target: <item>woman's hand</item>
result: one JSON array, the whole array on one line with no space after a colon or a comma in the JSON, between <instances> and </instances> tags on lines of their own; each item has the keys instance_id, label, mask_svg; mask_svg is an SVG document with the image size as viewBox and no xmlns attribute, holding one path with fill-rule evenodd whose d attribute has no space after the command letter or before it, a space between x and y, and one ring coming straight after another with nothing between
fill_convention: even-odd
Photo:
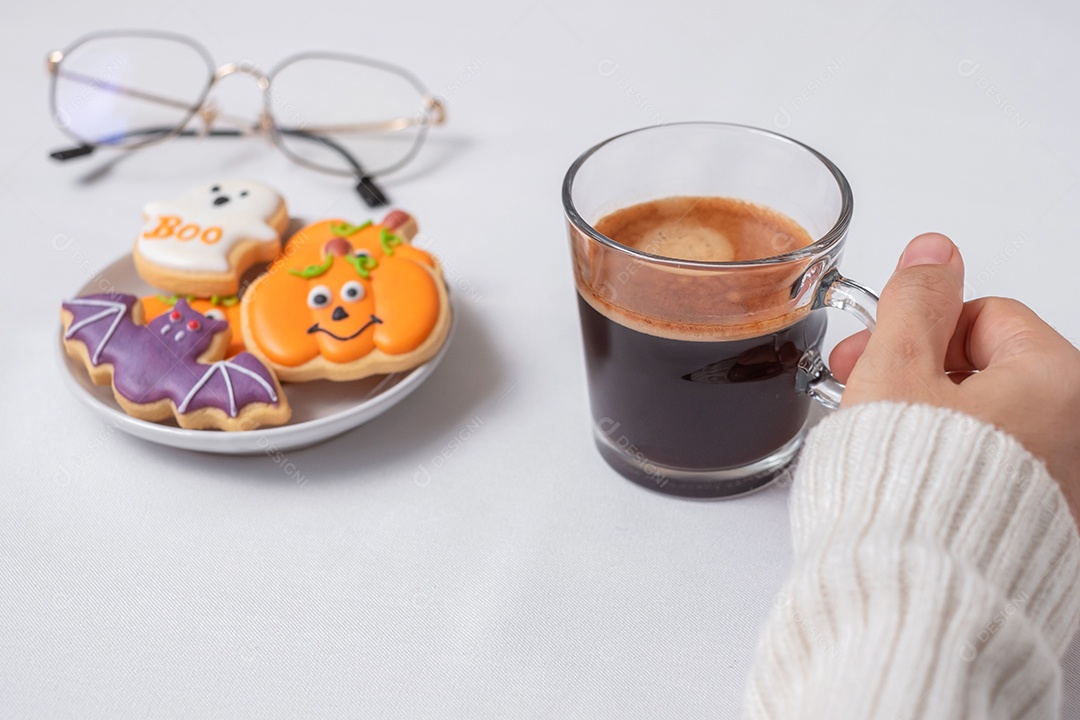
<instances>
[{"instance_id":1,"label":"woman's hand","mask_svg":"<svg viewBox=\"0 0 1080 720\"><path fill-rule=\"evenodd\" d=\"M915 237L906 248L893 275L882 292L876 331L859 333L838 344L831 356L831 366L837 378L846 383L842 407L881 400L920 403L954 409L985 421L1015 436L1029 451L1045 461L1050 472L1060 484L1074 516L1080 523L1080 351L1019 301L992 297L963 302L964 264L958 249L945 235L930 233Z\"/></svg>"}]
</instances>

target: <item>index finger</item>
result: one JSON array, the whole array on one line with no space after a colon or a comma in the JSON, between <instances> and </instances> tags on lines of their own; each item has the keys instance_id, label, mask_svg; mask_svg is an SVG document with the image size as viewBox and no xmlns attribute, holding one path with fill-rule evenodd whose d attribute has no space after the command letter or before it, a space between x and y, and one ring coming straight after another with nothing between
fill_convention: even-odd
<instances>
[{"instance_id":1,"label":"index finger","mask_svg":"<svg viewBox=\"0 0 1080 720\"><path fill-rule=\"evenodd\" d=\"M1072 345L1025 304L1007 298L989 297L973 300L965 303L946 352L945 369L952 371L980 371L1021 354L1059 349L1064 345Z\"/></svg>"}]
</instances>

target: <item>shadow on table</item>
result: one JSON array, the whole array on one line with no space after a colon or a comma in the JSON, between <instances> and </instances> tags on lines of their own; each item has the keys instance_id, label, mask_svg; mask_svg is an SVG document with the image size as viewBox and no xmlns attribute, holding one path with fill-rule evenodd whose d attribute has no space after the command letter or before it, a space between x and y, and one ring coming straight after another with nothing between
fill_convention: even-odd
<instances>
[{"instance_id":1,"label":"shadow on table","mask_svg":"<svg viewBox=\"0 0 1080 720\"><path fill-rule=\"evenodd\" d=\"M431 131L417 157L402 169L380 179L379 182L392 192L396 187L436 173L470 150L475 143L472 138L462 135L451 134L441 131ZM392 197L391 206L395 205Z\"/></svg>"},{"instance_id":2,"label":"shadow on table","mask_svg":"<svg viewBox=\"0 0 1080 720\"><path fill-rule=\"evenodd\" d=\"M222 456L161 447L154 450L165 460L228 482L234 481L267 483L288 487L309 483L322 484L332 482L410 482L418 468L417 464L435 457L452 440L482 421L482 407L497 398L507 371L484 330L473 305L458 303L454 336L443 361L421 387L387 412L362 426L321 444L298 450L249 456ZM139 439L124 437L123 442L141 443Z\"/></svg>"}]
</instances>

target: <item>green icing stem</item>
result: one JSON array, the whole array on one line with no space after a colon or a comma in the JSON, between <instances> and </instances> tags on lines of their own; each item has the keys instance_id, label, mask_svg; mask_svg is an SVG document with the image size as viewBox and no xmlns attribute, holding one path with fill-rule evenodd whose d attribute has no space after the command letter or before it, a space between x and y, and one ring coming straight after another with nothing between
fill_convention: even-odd
<instances>
[{"instance_id":1,"label":"green icing stem","mask_svg":"<svg viewBox=\"0 0 1080 720\"><path fill-rule=\"evenodd\" d=\"M239 301L238 295L234 295L226 296L214 295L209 298L210 303L215 306L219 306L230 307L236 305ZM181 296L176 294L169 296L159 293L155 296L164 304L170 306L174 306L179 298L183 297L190 302L197 300L196 296L192 295Z\"/></svg>"},{"instance_id":2,"label":"green icing stem","mask_svg":"<svg viewBox=\"0 0 1080 720\"><path fill-rule=\"evenodd\" d=\"M325 262L320 265L312 265L302 269L289 268L288 272L293 275L308 279L320 276L328 271L332 265L333 261L333 255L327 255Z\"/></svg>"},{"instance_id":3,"label":"green icing stem","mask_svg":"<svg viewBox=\"0 0 1080 720\"><path fill-rule=\"evenodd\" d=\"M359 225L353 225L347 222L335 223L331 223L329 228L332 233L340 237L348 237L372 225L370 220Z\"/></svg>"},{"instance_id":4,"label":"green icing stem","mask_svg":"<svg viewBox=\"0 0 1080 720\"><path fill-rule=\"evenodd\" d=\"M380 232L380 242L384 253L388 256L392 256L393 252L392 247L396 245L400 245L402 242L401 238L387 230L384 227Z\"/></svg>"},{"instance_id":5,"label":"green icing stem","mask_svg":"<svg viewBox=\"0 0 1080 720\"><path fill-rule=\"evenodd\" d=\"M196 299L196 296L192 295L179 295L175 294L170 296L158 293L156 296L161 302L169 306L174 306L178 299L182 297L190 303Z\"/></svg>"},{"instance_id":6,"label":"green icing stem","mask_svg":"<svg viewBox=\"0 0 1080 720\"><path fill-rule=\"evenodd\" d=\"M371 270L375 269L378 265L377 261L369 255L346 255L345 259L356 271L363 279L368 279Z\"/></svg>"}]
</instances>

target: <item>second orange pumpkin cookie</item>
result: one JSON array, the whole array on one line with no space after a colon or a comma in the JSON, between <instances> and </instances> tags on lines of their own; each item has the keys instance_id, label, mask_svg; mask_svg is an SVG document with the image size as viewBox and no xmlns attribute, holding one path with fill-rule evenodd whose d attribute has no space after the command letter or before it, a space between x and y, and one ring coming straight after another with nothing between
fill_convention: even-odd
<instances>
[{"instance_id":1,"label":"second orange pumpkin cookie","mask_svg":"<svg viewBox=\"0 0 1080 720\"><path fill-rule=\"evenodd\" d=\"M409 243L417 228L412 216L400 211L391 211L380 224L353 225L340 220L328 220L306 227L295 234L270 268L246 289L241 302L241 329L247 349L270 366L281 380L294 382L321 379L344 381L410 369L432 358L446 340L450 327L451 312L444 277L437 259Z\"/></svg>"}]
</instances>

